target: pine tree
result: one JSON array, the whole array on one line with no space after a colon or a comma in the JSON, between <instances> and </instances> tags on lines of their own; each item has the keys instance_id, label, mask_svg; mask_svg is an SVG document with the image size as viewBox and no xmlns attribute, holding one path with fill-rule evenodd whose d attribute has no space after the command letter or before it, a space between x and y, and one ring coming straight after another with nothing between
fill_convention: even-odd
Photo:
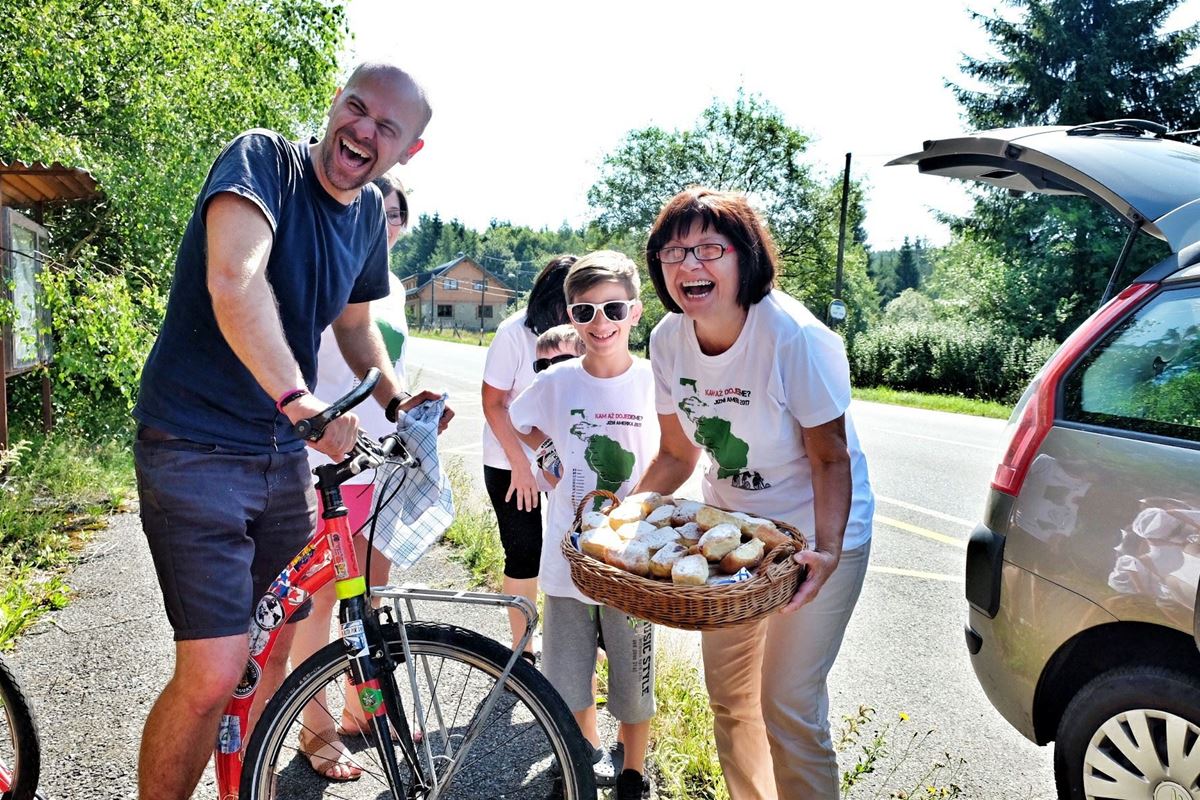
<instances>
[{"instance_id":1,"label":"pine tree","mask_svg":"<svg viewBox=\"0 0 1200 800\"><path fill-rule=\"evenodd\" d=\"M999 59L964 58L962 72L989 88L978 91L950 84L974 129L1051 124L1075 124L1119 118L1144 118L1178 129L1200 128L1200 68L1184 64L1200 39L1200 22L1177 32L1161 32L1167 18L1181 0L1007 0L1023 14L1009 19L971 12L989 34ZM1087 198L1037 196L1014 198L997 190L979 190L972 216L955 222L957 232L973 232L1006 267L1004 279L1009 322L1024 336L1064 336L1095 308L1129 229L1119 220ZM1124 275L1133 275L1166 254L1148 237L1141 237Z\"/></svg>"},{"instance_id":2,"label":"pine tree","mask_svg":"<svg viewBox=\"0 0 1200 800\"><path fill-rule=\"evenodd\" d=\"M899 252L898 261L895 272L895 287L897 295L910 288L915 289L919 288L921 277L918 268L913 245L906 235Z\"/></svg>"}]
</instances>

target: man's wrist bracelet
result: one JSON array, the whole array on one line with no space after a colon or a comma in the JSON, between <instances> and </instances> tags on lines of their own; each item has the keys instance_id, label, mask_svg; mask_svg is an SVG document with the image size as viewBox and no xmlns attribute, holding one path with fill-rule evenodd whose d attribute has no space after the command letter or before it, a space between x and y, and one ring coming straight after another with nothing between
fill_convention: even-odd
<instances>
[{"instance_id":1,"label":"man's wrist bracelet","mask_svg":"<svg viewBox=\"0 0 1200 800\"><path fill-rule=\"evenodd\" d=\"M283 408L290 403L309 393L307 389L303 388L299 388L290 390L282 395L275 401L275 405L279 413L284 414Z\"/></svg>"},{"instance_id":2,"label":"man's wrist bracelet","mask_svg":"<svg viewBox=\"0 0 1200 800\"><path fill-rule=\"evenodd\" d=\"M401 394L394 397L389 402L385 409L385 418L390 422L395 423L397 420L399 408L401 404L412 398L411 394L403 391Z\"/></svg>"}]
</instances>

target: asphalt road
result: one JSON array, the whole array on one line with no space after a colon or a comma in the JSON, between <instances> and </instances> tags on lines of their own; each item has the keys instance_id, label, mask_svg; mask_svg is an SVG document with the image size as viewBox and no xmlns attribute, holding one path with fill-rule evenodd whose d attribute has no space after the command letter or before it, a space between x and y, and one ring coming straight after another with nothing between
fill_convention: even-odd
<instances>
[{"instance_id":1,"label":"asphalt road","mask_svg":"<svg viewBox=\"0 0 1200 800\"><path fill-rule=\"evenodd\" d=\"M962 588L963 544L981 509L1003 423L993 420L856 402L852 408L879 499L870 572L830 682L831 714L836 731L842 717L865 705L875 710L858 741L865 744L884 727L885 753L851 798L887 797L925 785L959 785L965 798L1053 798L1051 749L1037 747L1012 730L987 702L971 671L961 629L967 613ZM48 798L135 798L136 753L142 722L167 675L172 647L156 584L135 515L123 514L97 535L69 580L77 595L66 609L44 618L19 644L11 659L23 674L41 718L44 746L43 788ZM468 473L479 479L481 414L478 391L484 353L479 347L415 339L411 341L409 377L416 386L446 390L458 416L443 440L443 452L461 458ZM440 547L402 578L445 587L465 585L466 576ZM496 612L470 615L432 605L421 614L437 620L453 613L455 621L500 637L505 625ZM660 644L694 657L698 636L661 630ZM861 752L852 744L840 756L844 768L851 767ZM209 800L216 796L209 776L193 797ZM963 761L957 772L935 768Z\"/></svg>"},{"instance_id":2,"label":"asphalt road","mask_svg":"<svg viewBox=\"0 0 1200 800\"><path fill-rule=\"evenodd\" d=\"M958 783L969 798L1053 798L1052 749L1036 746L1014 731L990 705L975 679L964 642L963 570L966 539L982 510L1005 422L998 420L855 401L851 410L867 460L877 501L871 564L861 597L830 680L831 714L836 728L863 704L875 710L862 742L886 724L889 755L864 782L862 797L871 797L878 786L886 798L894 790L909 791L920 785ZM481 412L478 389L485 351L476 346L415 339L411 341L409 375L414 385L447 391L458 416L445 436L444 451L461 456L473 475L479 474ZM696 654L698 635L667 631L659 638ZM859 751L852 746L842 755L843 769L856 761ZM950 765L965 762L956 773L947 768L928 774L938 763Z\"/></svg>"}]
</instances>

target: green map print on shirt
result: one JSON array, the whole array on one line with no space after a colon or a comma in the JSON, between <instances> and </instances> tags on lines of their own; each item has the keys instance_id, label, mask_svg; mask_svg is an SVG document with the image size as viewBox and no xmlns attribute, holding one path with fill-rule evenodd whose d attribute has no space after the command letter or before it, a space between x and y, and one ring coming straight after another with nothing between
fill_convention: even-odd
<instances>
[{"instance_id":1,"label":"green map print on shirt","mask_svg":"<svg viewBox=\"0 0 1200 800\"><path fill-rule=\"evenodd\" d=\"M402 354L405 335L385 319L375 318L376 325L382 337L391 362L394 363L399 360Z\"/></svg>"},{"instance_id":2,"label":"green map print on shirt","mask_svg":"<svg viewBox=\"0 0 1200 800\"><path fill-rule=\"evenodd\" d=\"M734 478L748 466L748 444L732 434L731 424L728 420L718 417L699 416L699 412L708 405L698 394L695 379L680 378L680 385L691 389L692 394L684 398L678 405L685 415L695 426L694 440L710 454L718 466L717 479Z\"/></svg>"},{"instance_id":3,"label":"green map print on shirt","mask_svg":"<svg viewBox=\"0 0 1200 800\"><path fill-rule=\"evenodd\" d=\"M631 477L635 461L634 454L622 448L618 442L610 437L591 431L600 427L586 419L585 409L571 409L570 416L579 416L580 420L569 428L571 434L586 444L584 458L587 465L597 476L597 489L616 493L622 484ZM603 498L597 497L593 503L593 510L598 510L604 502Z\"/></svg>"}]
</instances>

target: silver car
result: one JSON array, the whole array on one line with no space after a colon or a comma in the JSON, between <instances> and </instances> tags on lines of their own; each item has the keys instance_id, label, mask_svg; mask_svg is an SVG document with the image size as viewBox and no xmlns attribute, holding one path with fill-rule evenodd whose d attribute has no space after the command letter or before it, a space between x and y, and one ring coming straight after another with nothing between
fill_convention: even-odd
<instances>
[{"instance_id":1,"label":"silver car","mask_svg":"<svg viewBox=\"0 0 1200 800\"><path fill-rule=\"evenodd\" d=\"M923 150L892 162L917 165L921 172L987 183L1021 192L1083 195L1097 201L1128 221L1131 241L1149 235L1165 243L1171 254L1122 288L1068 338L1025 391L1009 422L981 525L972 532L966 557L967 643L976 675L993 705L1020 732L1040 745L1055 741L1055 776L1060 798L1200 799L1200 623L1196 593L1200 584L1200 147L1165 138L1156 124L1124 120L1083 126L998 130L926 143Z\"/></svg>"}]
</instances>

